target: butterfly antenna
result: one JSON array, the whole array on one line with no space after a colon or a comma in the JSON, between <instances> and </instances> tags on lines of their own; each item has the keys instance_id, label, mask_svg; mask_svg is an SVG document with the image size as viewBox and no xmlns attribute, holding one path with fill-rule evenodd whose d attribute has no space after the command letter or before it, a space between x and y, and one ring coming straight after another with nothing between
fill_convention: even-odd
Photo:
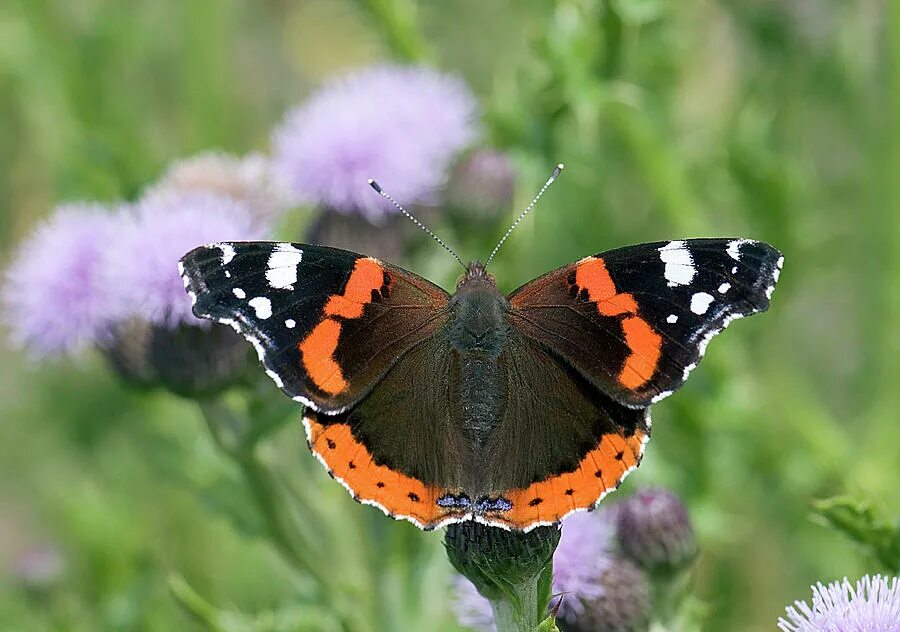
<instances>
[{"instance_id":1,"label":"butterfly antenna","mask_svg":"<svg viewBox=\"0 0 900 632\"><path fill-rule=\"evenodd\" d=\"M441 246L455 258L464 269L468 269L466 265L454 250L450 248L447 244L404 208L386 192L382 188L374 179L369 179L368 184L380 195L389 202L406 217L429 235Z\"/></svg>"},{"instance_id":2,"label":"butterfly antenna","mask_svg":"<svg viewBox=\"0 0 900 632\"><path fill-rule=\"evenodd\" d=\"M558 178L565 166L561 162L553 170L550 176L527 207L521 212L494 248L487 259L485 264L485 268L488 266L502 245L530 211L532 210L548 188Z\"/></svg>"}]
</instances>

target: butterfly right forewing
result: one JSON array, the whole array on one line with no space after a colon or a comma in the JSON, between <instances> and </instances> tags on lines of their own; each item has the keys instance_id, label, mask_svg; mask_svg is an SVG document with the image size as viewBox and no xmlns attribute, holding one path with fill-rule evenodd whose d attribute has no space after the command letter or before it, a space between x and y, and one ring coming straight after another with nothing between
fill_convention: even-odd
<instances>
[{"instance_id":1,"label":"butterfly right forewing","mask_svg":"<svg viewBox=\"0 0 900 632\"><path fill-rule=\"evenodd\" d=\"M767 309L784 260L779 252L765 243L742 239L698 239L643 244L601 253L551 272L523 286L510 296L510 319L518 329L564 359L594 385L628 406L647 406L679 388L702 357L709 340L734 320Z\"/></svg>"}]
</instances>

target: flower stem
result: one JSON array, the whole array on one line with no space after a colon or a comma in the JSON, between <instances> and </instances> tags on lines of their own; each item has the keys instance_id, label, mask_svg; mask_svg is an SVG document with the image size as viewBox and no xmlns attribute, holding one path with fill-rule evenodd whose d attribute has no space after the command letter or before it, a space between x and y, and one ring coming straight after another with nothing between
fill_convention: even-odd
<instances>
[{"instance_id":1,"label":"flower stem","mask_svg":"<svg viewBox=\"0 0 900 632\"><path fill-rule=\"evenodd\" d=\"M510 599L505 596L491 601L495 624L497 632L532 632L537 626L536 614L539 610L538 597L538 590L539 576L533 576L521 582L515 586L516 600Z\"/></svg>"},{"instance_id":2,"label":"flower stem","mask_svg":"<svg viewBox=\"0 0 900 632\"><path fill-rule=\"evenodd\" d=\"M401 61L410 62L420 62L430 57L429 51L424 39L417 28L416 19L417 6L415 0L358 0L359 4L368 12L381 31L393 55Z\"/></svg>"},{"instance_id":3,"label":"flower stem","mask_svg":"<svg viewBox=\"0 0 900 632\"><path fill-rule=\"evenodd\" d=\"M198 403L215 442L238 468L263 520L267 538L280 556L294 571L312 578L321 589L322 598L353 632L369 632L374 629L365 593L335 569L335 562L340 556L327 544L316 539L321 530L302 527L324 526L326 521L307 500L291 491L259 456L256 438L250 430L251 422L219 399L200 399Z\"/></svg>"}]
</instances>

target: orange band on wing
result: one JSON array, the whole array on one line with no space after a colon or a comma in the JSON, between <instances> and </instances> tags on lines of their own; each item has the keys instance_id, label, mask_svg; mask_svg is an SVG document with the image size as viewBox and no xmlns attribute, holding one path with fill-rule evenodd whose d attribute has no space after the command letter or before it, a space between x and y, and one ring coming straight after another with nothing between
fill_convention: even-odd
<instances>
[{"instance_id":1,"label":"orange band on wing","mask_svg":"<svg viewBox=\"0 0 900 632\"><path fill-rule=\"evenodd\" d=\"M626 343L631 351L618 377L619 381L626 387L634 389L646 383L653 375L661 354L662 337L652 329L646 321L639 317L629 317L622 320L622 325Z\"/></svg>"},{"instance_id":2,"label":"orange band on wing","mask_svg":"<svg viewBox=\"0 0 900 632\"><path fill-rule=\"evenodd\" d=\"M651 379L656 369L661 353L662 337L642 318L638 315L638 305L631 293L619 293L601 257L590 257L577 264L574 283L580 288L587 291L589 300L596 302L599 313L605 316L628 316L622 320L624 340L630 351L617 377L622 386L629 389L636 389L645 384Z\"/></svg>"},{"instance_id":3,"label":"orange band on wing","mask_svg":"<svg viewBox=\"0 0 900 632\"><path fill-rule=\"evenodd\" d=\"M342 325L335 317L346 319L354 319L362 316L366 305L372 301L373 292L382 289L385 284L385 270L376 260L369 258L361 258L356 261L342 294L332 295L324 306L324 317L297 346L302 355L303 365L313 384L325 393L336 395L344 391L348 386L340 365L334 357L334 353L338 346Z\"/></svg>"},{"instance_id":4,"label":"orange band on wing","mask_svg":"<svg viewBox=\"0 0 900 632\"><path fill-rule=\"evenodd\" d=\"M352 319L360 317L366 304L372 301L372 291L380 289L384 283L384 268L371 258L360 258L356 262L353 270L346 284L343 294L332 296L326 304L323 312L329 316L339 316Z\"/></svg>"},{"instance_id":5,"label":"orange band on wing","mask_svg":"<svg viewBox=\"0 0 900 632\"><path fill-rule=\"evenodd\" d=\"M558 475L533 484L524 489L503 493L512 503L511 510L490 516L491 522L502 523L513 528L522 529L539 522L556 522L574 510L591 508L609 491L617 486L633 468L639 464L643 449L645 433L639 431L627 438L617 434L604 434L597 447L585 455L576 470Z\"/></svg>"},{"instance_id":6,"label":"orange band on wing","mask_svg":"<svg viewBox=\"0 0 900 632\"><path fill-rule=\"evenodd\" d=\"M605 316L612 316L637 313L638 307L632 295L627 293L619 293L605 266L603 259L591 257L585 260L577 266L575 281L579 287L587 290L590 300L597 303L598 311Z\"/></svg>"},{"instance_id":7,"label":"orange band on wing","mask_svg":"<svg viewBox=\"0 0 900 632\"><path fill-rule=\"evenodd\" d=\"M377 465L366 447L354 437L348 424L337 423L326 426L319 423L315 414L308 410L304 421L307 426L309 444L312 450L326 466L331 474L351 490L357 500L376 505L393 517L411 519L423 528L429 528L454 515L454 510L437 505L437 499L448 493L447 489L425 484L418 480L395 471L383 465Z\"/></svg>"},{"instance_id":8,"label":"orange band on wing","mask_svg":"<svg viewBox=\"0 0 900 632\"><path fill-rule=\"evenodd\" d=\"M299 343L298 347L302 355L303 366L313 383L321 390L332 395L342 392L348 384L344 377L340 366L335 360L333 356L338 344L341 329L341 325L338 321L327 318L317 324L304 340Z\"/></svg>"}]
</instances>

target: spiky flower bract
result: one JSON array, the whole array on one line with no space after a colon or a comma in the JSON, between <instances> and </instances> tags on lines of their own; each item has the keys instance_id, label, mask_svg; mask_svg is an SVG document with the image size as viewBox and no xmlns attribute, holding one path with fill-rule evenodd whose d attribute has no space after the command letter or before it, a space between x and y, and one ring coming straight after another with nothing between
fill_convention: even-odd
<instances>
[{"instance_id":1,"label":"spiky flower bract","mask_svg":"<svg viewBox=\"0 0 900 632\"><path fill-rule=\"evenodd\" d=\"M37 358L76 352L104 337L110 312L115 300L102 278L103 251L114 237L118 219L99 204L74 203L60 205L54 214L21 243L6 273L2 293L3 317L10 331L12 340Z\"/></svg>"},{"instance_id":2,"label":"spiky flower bract","mask_svg":"<svg viewBox=\"0 0 900 632\"><path fill-rule=\"evenodd\" d=\"M453 158L477 137L477 104L469 89L459 78L424 67L384 65L366 69L332 80L311 96L307 102L289 113L274 135L274 161L285 180L300 199L344 212L359 212L375 218L393 209L367 186L368 178L375 178L397 199L406 204L425 201L444 183Z\"/></svg>"},{"instance_id":3,"label":"spiky flower bract","mask_svg":"<svg viewBox=\"0 0 900 632\"><path fill-rule=\"evenodd\" d=\"M812 586L812 605L798 601L786 609L787 619L779 618L778 627L785 632L895 632L900 629L900 577L889 578L878 575L872 576L866 575L853 585L845 578L839 582L834 582L826 586L821 583Z\"/></svg>"},{"instance_id":4,"label":"spiky flower bract","mask_svg":"<svg viewBox=\"0 0 900 632\"><path fill-rule=\"evenodd\" d=\"M139 202L127 217L116 238L105 250L104 281L114 292L117 300L114 318L119 322L136 319L162 326L174 328L183 323L197 325L209 323L193 316L190 302L176 264L184 254L199 245L220 241L260 239L266 232L244 204L226 196L205 192L181 192L169 190L148 196Z\"/></svg>"},{"instance_id":5,"label":"spiky flower bract","mask_svg":"<svg viewBox=\"0 0 900 632\"><path fill-rule=\"evenodd\" d=\"M553 557L553 576L552 593L564 596L559 613L560 620L574 620L583 614L586 603L595 602L603 596L604 590L602 579L614 562L611 551L615 534L613 511L577 513L563 520L560 541ZM467 580L460 578L456 584L455 590L457 618L461 624L480 630L493 630L493 621L490 604Z\"/></svg>"}]
</instances>

